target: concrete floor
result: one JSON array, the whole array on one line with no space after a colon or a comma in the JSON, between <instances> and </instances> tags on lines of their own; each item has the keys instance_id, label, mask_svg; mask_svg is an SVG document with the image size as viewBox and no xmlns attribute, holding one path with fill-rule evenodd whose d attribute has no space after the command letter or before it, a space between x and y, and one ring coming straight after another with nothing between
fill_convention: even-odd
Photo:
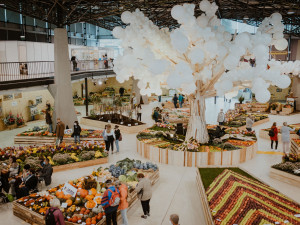
<instances>
[{"instance_id":1,"label":"concrete floor","mask_svg":"<svg viewBox=\"0 0 300 225\"><path fill-rule=\"evenodd\" d=\"M151 200L151 217L145 220L140 218L142 211L140 203L136 203L128 212L129 224L134 225L142 225L146 224L153 225L169 225L169 215L173 213L178 213L180 217L180 224L191 225L199 225L205 224L203 212L196 184L196 168L186 168L159 164L160 172L160 179L153 188L153 196ZM281 155L265 154L259 154L253 159L240 165L241 167L297 202L300 203L300 188L269 178L268 174L270 166L281 161ZM123 140L120 144L120 153L116 154L110 155L108 165L113 163L126 157L144 160L136 151L136 134L123 134ZM214 105L214 99L211 98L207 100L207 110L206 108L207 123L214 124L216 123L217 114L222 107L225 111L234 107L234 100L230 103L225 102L220 97ZM90 173L99 166L90 167L55 173L53 175L53 181L51 187L63 183L67 180L71 180ZM26 224L25 222L12 215L12 204L0 205L0 224ZM280 126L284 120L290 123L296 123L300 121L300 114L286 117L270 115L270 122L254 127L258 135L259 129L270 127L275 120ZM0 132L0 147L10 146L13 145L13 138L16 134L22 132L27 127L8 131ZM155 102L148 105L143 106L142 113L142 120L150 126L153 122L151 119L152 108L159 103ZM263 151L271 151L269 141L258 138L258 150ZM32 126L45 123L42 121L33 122L27 126ZM84 114L85 108L81 106L75 108ZM281 144L278 149L281 150Z\"/></svg>"}]
</instances>

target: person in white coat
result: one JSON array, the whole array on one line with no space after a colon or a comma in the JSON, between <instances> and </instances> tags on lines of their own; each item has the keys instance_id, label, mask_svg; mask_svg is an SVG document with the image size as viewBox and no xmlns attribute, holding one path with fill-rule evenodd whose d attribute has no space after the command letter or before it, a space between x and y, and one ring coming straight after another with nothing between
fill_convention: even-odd
<instances>
[{"instance_id":1,"label":"person in white coat","mask_svg":"<svg viewBox=\"0 0 300 225\"><path fill-rule=\"evenodd\" d=\"M224 125L225 119L225 115L223 111L223 109L221 109L218 115L217 121L219 124L220 125Z\"/></svg>"},{"instance_id":2,"label":"person in white coat","mask_svg":"<svg viewBox=\"0 0 300 225\"><path fill-rule=\"evenodd\" d=\"M107 142L107 149L105 150L109 151L110 150L110 146L111 146L112 152L113 155L114 147L114 140L116 139L115 137L115 133L113 129L112 129L110 124L109 123L106 127L106 131L104 137L104 141L106 138Z\"/></svg>"},{"instance_id":3,"label":"person in white coat","mask_svg":"<svg viewBox=\"0 0 300 225\"><path fill-rule=\"evenodd\" d=\"M287 154L289 153L290 143L290 132L295 130L295 128L293 128L293 129L287 126L287 122L284 122L282 127L281 128L281 137L283 145L283 153Z\"/></svg>"}]
</instances>

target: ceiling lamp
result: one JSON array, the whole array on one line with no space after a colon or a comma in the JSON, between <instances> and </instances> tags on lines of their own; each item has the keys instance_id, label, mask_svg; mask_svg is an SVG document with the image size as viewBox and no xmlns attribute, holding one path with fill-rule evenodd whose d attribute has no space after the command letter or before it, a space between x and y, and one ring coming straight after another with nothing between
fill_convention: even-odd
<instances>
[{"instance_id":1,"label":"ceiling lamp","mask_svg":"<svg viewBox=\"0 0 300 225\"><path fill-rule=\"evenodd\" d=\"M243 19L244 20L248 20L249 18L246 14Z\"/></svg>"},{"instance_id":2,"label":"ceiling lamp","mask_svg":"<svg viewBox=\"0 0 300 225\"><path fill-rule=\"evenodd\" d=\"M290 9L287 11L287 15L288 13L290 15L295 13L296 12L292 9Z\"/></svg>"}]
</instances>

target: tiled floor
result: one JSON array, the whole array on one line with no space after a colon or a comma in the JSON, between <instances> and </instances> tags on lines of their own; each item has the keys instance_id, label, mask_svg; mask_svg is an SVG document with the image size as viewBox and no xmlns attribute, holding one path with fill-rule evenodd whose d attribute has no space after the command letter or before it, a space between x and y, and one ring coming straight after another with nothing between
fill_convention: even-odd
<instances>
[{"instance_id":1,"label":"tiled floor","mask_svg":"<svg viewBox=\"0 0 300 225\"><path fill-rule=\"evenodd\" d=\"M160 164L160 180L153 188L153 196L151 200L151 217L146 220L140 218L142 211L139 203L135 204L132 209L128 212L129 224L134 225L142 225L146 224L153 225L169 225L169 215L177 212L180 216L180 224L191 225L199 225L205 224L199 194L198 196L195 178L196 174L196 168L185 168ZM265 154L258 154L254 159L240 165L241 167L289 197L300 203L300 189L273 179L268 176L270 166L281 161L281 155ZM121 151L117 154L110 155L108 165L126 157L144 160L136 152L136 141L135 134L123 134L123 140L120 144ZM68 180L76 178L83 175L89 174L92 170L97 168L96 165L91 167L77 169L70 171L60 172L53 174L53 182L51 186L55 186ZM215 124L217 115L221 107L225 110L234 107L234 102L229 103L225 102L221 98L217 100L217 104L213 104L215 99L211 98L207 100L207 123ZM12 204L0 205L0 224L27 224L20 220L12 214ZM300 114L287 117L277 116L270 116L270 122L255 127L257 134L259 129L270 127L275 120L279 125L284 121L291 123L300 122ZM27 128L21 128L15 130L0 132L0 147L13 145L13 136ZM142 120L152 125L151 114L152 108L159 103L151 103L143 107ZM269 140L259 139L258 151L270 151ZM84 113L85 107L76 107L76 110ZM35 122L27 126L32 126L35 124L41 124L44 122ZM281 145L278 149L281 150Z\"/></svg>"}]
</instances>

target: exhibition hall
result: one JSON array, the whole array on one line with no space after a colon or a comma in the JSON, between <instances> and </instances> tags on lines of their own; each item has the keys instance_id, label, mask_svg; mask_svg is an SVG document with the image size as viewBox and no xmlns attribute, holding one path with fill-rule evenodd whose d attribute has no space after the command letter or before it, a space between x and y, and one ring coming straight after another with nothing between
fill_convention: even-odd
<instances>
[{"instance_id":1,"label":"exhibition hall","mask_svg":"<svg viewBox=\"0 0 300 225\"><path fill-rule=\"evenodd\" d=\"M295 1L214 0L172 1L167 0L119 1L66 0L0 1L0 224L63 225L236 225L300 225L300 1Z\"/></svg>"}]
</instances>

